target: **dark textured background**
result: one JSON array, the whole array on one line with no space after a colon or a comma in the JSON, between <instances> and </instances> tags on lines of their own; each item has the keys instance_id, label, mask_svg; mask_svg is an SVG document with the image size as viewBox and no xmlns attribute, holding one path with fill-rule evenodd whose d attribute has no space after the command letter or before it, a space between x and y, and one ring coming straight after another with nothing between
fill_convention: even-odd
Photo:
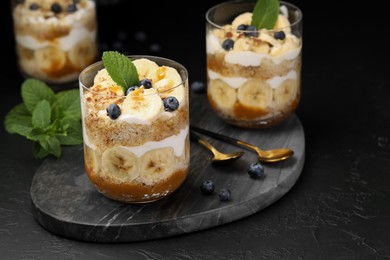
<instances>
[{"instance_id":1,"label":"dark textured background","mask_svg":"<svg viewBox=\"0 0 390 260\"><path fill-rule=\"evenodd\" d=\"M386 11L380 4L372 1L363 4L322 1L291 1L301 7L304 13L303 82L302 100L297 113L305 130L306 142L306 162L301 177L291 191L276 203L258 213L244 219L208 230L166 239L145 242L121 244L98 244L78 242L53 235L41 228L32 218L29 191L32 177L41 162L31 157L30 143L21 137L7 134L0 127L0 251L2 259L243 259L390 259L390 139L390 68L388 60L390 53L386 37L388 33ZM99 36L102 49L114 49L135 54L154 54L177 60L187 67L190 73L190 82L205 80L204 14L207 8L220 1L183 1L179 7L170 1L150 2L121 1L116 5L99 5ZM6 67L1 71L0 120L4 121L4 116L9 109L20 102L20 85L23 80L16 68L11 19L7 0L0 10L0 16L2 65Z\"/></svg>"}]
</instances>

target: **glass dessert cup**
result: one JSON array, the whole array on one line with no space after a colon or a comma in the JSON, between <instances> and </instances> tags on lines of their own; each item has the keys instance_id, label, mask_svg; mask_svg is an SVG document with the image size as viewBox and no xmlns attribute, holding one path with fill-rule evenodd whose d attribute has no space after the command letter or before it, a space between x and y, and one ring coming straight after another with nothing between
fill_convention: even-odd
<instances>
[{"instance_id":1,"label":"glass dessert cup","mask_svg":"<svg viewBox=\"0 0 390 260\"><path fill-rule=\"evenodd\" d=\"M78 1L68 0L26 0L22 1L18 0L12 0L12 14L13 18L17 60L19 70L24 77L34 77L54 86L59 86L74 83L77 87L77 83L80 72L87 66L98 60L96 4L94 0L82 0Z\"/></svg>"},{"instance_id":2,"label":"glass dessert cup","mask_svg":"<svg viewBox=\"0 0 390 260\"><path fill-rule=\"evenodd\" d=\"M153 71L158 71L159 80L166 80L163 76L169 77L168 69L163 72L148 67L149 62L142 65L136 64L136 60L147 59L161 68L167 66L177 71L180 83L172 88L160 92L143 95L139 107L136 99L128 99L132 94L122 95L116 95L119 86L111 86L108 93L95 92L90 89L96 83L97 73L104 68L102 62L100 61L89 66L82 71L79 78L82 113L84 148L84 159L87 176L100 193L111 199L127 203L145 203L154 201L164 198L179 188L184 181L189 171L189 114L188 91L188 74L186 68L174 61L156 56L128 56L136 66L142 80L142 74L147 78L153 77ZM175 111L170 111L161 107L164 99L170 96L175 96L180 104ZM108 116L107 107L114 103L120 106L122 112L119 117L114 120ZM153 84L157 86L159 83L152 80ZM129 113L135 110L136 115ZM134 107L128 106L135 103ZM104 80L100 85L104 86Z\"/></svg>"},{"instance_id":3,"label":"glass dessert cup","mask_svg":"<svg viewBox=\"0 0 390 260\"><path fill-rule=\"evenodd\" d=\"M214 6L206 12L206 40L207 62L207 93L210 106L223 121L234 126L245 128L267 128L275 126L287 119L296 109L300 101L301 93L301 61L302 39L302 12L298 7L286 2L280 1L280 14L273 29L263 29L251 28L252 12L256 3L252 1L230 1Z\"/></svg>"}]
</instances>

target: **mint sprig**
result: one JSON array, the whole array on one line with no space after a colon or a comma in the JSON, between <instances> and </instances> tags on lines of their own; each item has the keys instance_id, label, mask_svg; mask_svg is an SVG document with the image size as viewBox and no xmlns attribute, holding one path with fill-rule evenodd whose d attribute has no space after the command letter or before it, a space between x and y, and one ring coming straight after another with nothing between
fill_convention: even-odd
<instances>
[{"instance_id":1,"label":"mint sprig","mask_svg":"<svg viewBox=\"0 0 390 260\"><path fill-rule=\"evenodd\" d=\"M55 93L42 81L35 79L27 79L22 83L21 94L23 103L17 105L9 111L5 118L4 124L5 128L8 133L21 135L34 142L33 153L34 157L39 158L43 158L51 154L57 157L61 157L61 145L77 145L82 144L81 112L79 90L68 90Z\"/></svg>"},{"instance_id":2,"label":"mint sprig","mask_svg":"<svg viewBox=\"0 0 390 260\"><path fill-rule=\"evenodd\" d=\"M251 25L256 27L258 29L273 29L278 18L279 12L279 0L258 0L254 8L252 17L252 21Z\"/></svg>"},{"instance_id":3,"label":"mint sprig","mask_svg":"<svg viewBox=\"0 0 390 260\"><path fill-rule=\"evenodd\" d=\"M135 86L139 84L139 80L138 75L136 68L130 59L124 55L116 51L104 51L102 57L103 65L107 70L112 79L119 85L123 87L123 89L126 94L127 89L131 87L131 86Z\"/></svg>"}]
</instances>

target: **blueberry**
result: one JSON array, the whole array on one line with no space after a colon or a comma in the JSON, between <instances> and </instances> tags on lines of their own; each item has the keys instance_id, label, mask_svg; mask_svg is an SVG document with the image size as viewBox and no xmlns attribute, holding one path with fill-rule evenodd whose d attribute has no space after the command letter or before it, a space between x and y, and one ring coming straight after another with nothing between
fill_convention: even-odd
<instances>
[{"instance_id":1,"label":"blueberry","mask_svg":"<svg viewBox=\"0 0 390 260\"><path fill-rule=\"evenodd\" d=\"M240 32L247 30L248 25L242 24L238 26L237 27L236 29L238 33L242 33Z\"/></svg>"},{"instance_id":2,"label":"blueberry","mask_svg":"<svg viewBox=\"0 0 390 260\"><path fill-rule=\"evenodd\" d=\"M226 50L227 51L228 51L232 49L233 49L234 45L234 41L232 39L228 38L229 39L224 40L222 44L222 48Z\"/></svg>"},{"instance_id":3,"label":"blueberry","mask_svg":"<svg viewBox=\"0 0 390 260\"><path fill-rule=\"evenodd\" d=\"M67 12L69 13L73 13L77 11L77 7L75 3L73 3L67 6Z\"/></svg>"},{"instance_id":4,"label":"blueberry","mask_svg":"<svg viewBox=\"0 0 390 260\"><path fill-rule=\"evenodd\" d=\"M35 11L33 10L37 10L41 7L36 3L31 3L31 5L29 7L30 10Z\"/></svg>"},{"instance_id":5,"label":"blueberry","mask_svg":"<svg viewBox=\"0 0 390 260\"><path fill-rule=\"evenodd\" d=\"M261 178L265 176L265 172L264 167L261 163L257 162L254 162L256 163L252 163L248 168L247 171L250 176L250 177L255 178Z\"/></svg>"},{"instance_id":6,"label":"blueberry","mask_svg":"<svg viewBox=\"0 0 390 260\"><path fill-rule=\"evenodd\" d=\"M245 36L249 37L253 36L251 37L256 37L258 36L258 32L256 27L254 26L248 26L246 29L245 33L244 31Z\"/></svg>"},{"instance_id":7,"label":"blueberry","mask_svg":"<svg viewBox=\"0 0 390 260\"><path fill-rule=\"evenodd\" d=\"M206 195L212 194L215 188L215 186L214 182L210 180L207 180L203 182L200 187L201 191L204 194L208 194Z\"/></svg>"},{"instance_id":8,"label":"blueberry","mask_svg":"<svg viewBox=\"0 0 390 260\"><path fill-rule=\"evenodd\" d=\"M286 36L284 31L278 31L274 33L274 38L280 40L284 40Z\"/></svg>"},{"instance_id":9,"label":"blueberry","mask_svg":"<svg viewBox=\"0 0 390 260\"><path fill-rule=\"evenodd\" d=\"M51 7L51 11L57 14L62 12L62 8L60 4L56 3L53 3Z\"/></svg>"},{"instance_id":10,"label":"blueberry","mask_svg":"<svg viewBox=\"0 0 390 260\"><path fill-rule=\"evenodd\" d=\"M126 95L127 95L131 92L139 88L139 86L133 86L129 87L126 91Z\"/></svg>"},{"instance_id":11,"label":"blueberry","mask_svg":"<svg viewBox=\"0 0 390 260\"><path fill-rule=\"evenodd\" d=\"M179 106L179 102L176 97L172 96L170 96L163 100L164 107L166 111L175 111Z\"/></svg>"},{"instance_id":12,"label":"blueberry","mask_svg":"<svg viewBox=\"0 0 390 260\"><path fill-rule=\"evenodd\" d=\"M228 189L221 189L219 192L219 197L220 201L224 202L226 201L230 201L231 199L231 191Z\"/></svg>"},{"instance_id":13,"label":"blueberry","mask_svg":"<svg viewBox=\"0 0 390 260\"><path fill-rule=\"evenodd\" d=\"M112 119L114 120L118 118L121 114L121 111L120 107L116 104L112 104L105 110L107 111L107 115Z\"/></svg>"},{"instance_id":14,"label":"blueberry","mask_svg":"<svg viewBox=\"0 0 390 260\"><path fill-rule=\"evenodd\" d=\"M193 92L198 94L205 93L206 91L206 85L202 82L198 81L194 81L191 85L190 88L192 91Z\"/></svg>"},{"instance_id":15,"label":"blueberry","mask_svg":"<svg viewBox=\"0 0 390 260\"><path fill-rule=\"evenodd\" d=\"M139 84L141 86L143 85L145 89L149 89L153 87L152 86L151 80L144 78L146 79L142 79Z\"/></svg>"}]
</instances>

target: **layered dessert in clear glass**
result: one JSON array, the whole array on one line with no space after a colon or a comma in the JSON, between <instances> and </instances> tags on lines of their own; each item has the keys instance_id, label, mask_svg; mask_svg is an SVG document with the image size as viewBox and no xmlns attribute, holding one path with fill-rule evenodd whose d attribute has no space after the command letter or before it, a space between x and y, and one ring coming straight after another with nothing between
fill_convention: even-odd
<instances>
[{"instance_id":1,"label":"layered dessert in clear glass","mask_svg":"<svg viewBox=\"0 0 390 260\"><path fill-rule=\"evenodd\" d=\"M132 86L125 90L114 81L101 62L89 66L80 74L80 82L83 128L85 167L90 180L100 192L111 199L131 203L141 203L154 201L165 197L177 189L184 181L187 175L189 166L189 118L188 85L187 71L182 65L167 59L150 56L130 56L138 74L139 84Z\"/></svg>"},{"instance_id":2,"label":"layered dessert in clear glass","mask_svg":"<svg viewBox=\"0 0 390 260\"><path fill-rule=\"evenodd\" d=\"M16 47L19 67L23 75L40 79L50 83L59 84L77 81L78 76L82 69L96 61L98 53L97 42L97 31L96 8L94 0L13 0L13 16Z\"/></svg>"},{"instance_id":3,"label":"layered dessert in clear glass","mask_svg":"<svg viewBox=\"0 0 390 260\"><path fill-rule=\"evenodd\" d=\"M207 23L206 39L207 61L208 99L211 106L218 115L226 122L233 125L246 128L265 128L277 125L290 116L298 106L301 94L301 70L302 26L301 22L302 14L298 8L288 3L280 2L280 10L273 28L269 29L258 29L252 25L253 10L256 2L247 2L226 2L212 8L206 13Z\"/></svg>"}]
</instances>

